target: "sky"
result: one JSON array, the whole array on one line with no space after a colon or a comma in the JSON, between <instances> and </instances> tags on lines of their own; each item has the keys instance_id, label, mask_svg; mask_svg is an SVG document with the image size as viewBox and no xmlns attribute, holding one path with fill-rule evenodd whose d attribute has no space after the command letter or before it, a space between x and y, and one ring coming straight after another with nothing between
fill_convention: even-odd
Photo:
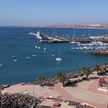
<instances>
[{"instance_id":1,"label":"sky","mask_svg":"<svg viewBox=\"0 0 108 108\"><path fill-rule=\"evenodd\" d=\"M108 23L108 0L0 0L0 26L8 26L15 25L20 26L18 25L31 26L39 26L47 25L66 24L82 24L101 23Z\"/></svg>"}]
</instances>

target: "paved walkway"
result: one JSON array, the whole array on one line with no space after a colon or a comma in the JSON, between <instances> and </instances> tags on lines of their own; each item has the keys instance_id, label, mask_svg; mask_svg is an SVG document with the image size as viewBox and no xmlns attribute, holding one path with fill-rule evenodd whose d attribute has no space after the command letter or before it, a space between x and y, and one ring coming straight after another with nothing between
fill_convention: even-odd
<instances>
[{"instance_id":1,"label":"paved walkway","mask_svg":"<svg viewBox=\"0 0 108 108\"><path fill-rule=\"evenodd\" d=\"M96 108L107 108L107 104L108 104L107 102L103 104L98 103L94 102L92 101L94 100L90 101L89 101L84 98L85 99L76 98L67 91L64 89L60 83L59 83L55 85L54 90L60 94L63 98L63 99L70 100L82 103L89 103L91 105L96 106ZM97 83L93 83L95 84L91 84L88 88L88 90L93 91L95 93L97 93L96 87L97 85ZM101 98L100 96L99 98ZM99 93L100 93L100 92L99 91ZM82 94L82 96L83 96L83 95ZM86 96L86 95L85 94L85 96ZM94 96L94 98L95 98L95 97ZM96 98L97 98L97 97L96 96Z\"/></svg>"}]
</instances>

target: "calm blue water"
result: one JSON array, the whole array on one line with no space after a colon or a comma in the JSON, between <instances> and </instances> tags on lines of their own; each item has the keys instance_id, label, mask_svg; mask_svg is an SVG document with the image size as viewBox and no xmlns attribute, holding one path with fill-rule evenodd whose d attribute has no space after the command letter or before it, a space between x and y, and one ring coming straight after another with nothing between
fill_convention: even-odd
<instances>
[{"instance_id":1,"label":"calm blue water","mask_svg":"<svg viewBox=\"0 0 108 108\"><path fill-rule=\"evenodd\" d=\"M73 35L73 32L75 32L75 34L74 36L79 37L83 36L84 33L86 36L89 35L88 30L86 29L50 29L30 28L10 28L6 27L2 28L1 26L0 31L0 64L4 65L0 67L0 83L11 83L26 82L35 81L37 76L42 75L46 76L47 77L53 76L58 72L68 72L75 71L81 69L81 67L86 65L87 66L92 67L93 65L102 63L106 61L107 62L108 61L108 57L95 56L91 55L86 52L78 51L71 50L72 44L43 44L41 43L33 36L28 35L29 32L34 32L41 31L49 35L55 36L53 35L56 34L60 36L68 37L68 36L72 37ZM99 35L107 33L107 31L106 30L90 29L91 35ZM55 59L57 56L58 58L59 46L60 48L60 55L63 60L61 63L57 63ZM39 46L40 48L41 49L36 49L35 46ZM46 52L45 53L44 48L46 48ZM52 56L52 54L54 55L56 56Z\"/></svg>"}]
</instances>

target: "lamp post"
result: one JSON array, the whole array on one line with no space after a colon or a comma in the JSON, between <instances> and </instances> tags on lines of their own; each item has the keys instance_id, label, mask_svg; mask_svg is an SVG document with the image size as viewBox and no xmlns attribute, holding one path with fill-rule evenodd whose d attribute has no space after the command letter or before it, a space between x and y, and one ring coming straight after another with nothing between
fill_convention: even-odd
<instances>
[{"instance_id":1,"label":"lamp post","mask_svg":"<svg viewBox=\"0 0 108 108\"><path fill-rule=\"evenodd\" d=\"M33 84L33 97L34 95L34 82Z\"/></svg>"}]
</instances>

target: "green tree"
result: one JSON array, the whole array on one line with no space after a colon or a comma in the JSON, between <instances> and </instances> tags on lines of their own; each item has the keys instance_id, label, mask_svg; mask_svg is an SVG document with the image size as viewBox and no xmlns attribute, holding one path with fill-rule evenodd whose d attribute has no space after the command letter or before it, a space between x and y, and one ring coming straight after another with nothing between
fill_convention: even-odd
<instances>
[{"instance_id":1,"label":"green tree","mask_svg":"<svg viewBox=\"0 0 108 108\"><path fill-rule=\"evenodd\" d=\"M45 77L43 76L39 76L38 75L37 80L41 87L42 85L43 87L43 82L45 81Z\"/></svg>"},{"instance_id":2,"label":"green tree","mask_svg":"<svg viewBox=\"0 0 108 108\"><path fill-rule=\"evenodd\" d=\"M90 75L90 69L87 67L83 67L82 70L82 72L86 77L88 80L88 76Z\"/></svg>"},{"instance_id":3,"label":"green tree","mask_svg":"<svg viewBox=\"0 0 108 108\"><path fill-rule=\"evenodd\" d=\"M61 72L57 73L57 77L56 75L57 80L63 84L63 86L65 86L64 83L66 81L66 77L65 74L64 74Z\"/></svg>"},{"instance_id":4,"label":"green tree","mask_svg":"<svg viewBox=\"0 0 108 108\"><path fill-rule=\"evenodd\" d=\"M106 62L105 61L103 68L104 71L108 70L107 69L107 67L108 63Z\"/></svg>"},{"instance_id":5,"label":"green tree","mask_svg":"<svg viewBox=\"0 0 108 108\"><path fill-rule=\"evenodd\" d=\"M95 65L94 70L98 72L96 73L99 74L101 70L101 67L99 65Z\"/></svg>"}]
</instances>

